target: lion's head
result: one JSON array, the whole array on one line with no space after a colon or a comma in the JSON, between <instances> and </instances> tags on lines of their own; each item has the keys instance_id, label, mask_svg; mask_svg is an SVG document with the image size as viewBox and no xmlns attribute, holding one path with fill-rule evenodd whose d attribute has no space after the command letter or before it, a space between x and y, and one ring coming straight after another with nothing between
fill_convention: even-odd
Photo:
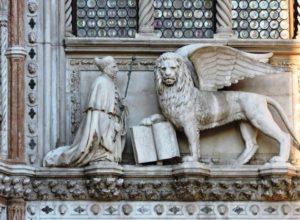
<instances>
[{"instance_id":1,"label":"lion's head","mask_svg":"<svg viewBox=\"0 0 300 220\"><path fill-rule=\"evenodd\" d=\"M158 93L160 94L164 91L165 87L171 87L176 86L177 91L181 91L183 87L187 84L189 84L189 86L193 86L192 78L191 77L188 69L185 63L181 57L177 54L175 53L169 52L163 54L157 59L155 69L155 73L156 85Z\"/></svg>"}]
</instances>

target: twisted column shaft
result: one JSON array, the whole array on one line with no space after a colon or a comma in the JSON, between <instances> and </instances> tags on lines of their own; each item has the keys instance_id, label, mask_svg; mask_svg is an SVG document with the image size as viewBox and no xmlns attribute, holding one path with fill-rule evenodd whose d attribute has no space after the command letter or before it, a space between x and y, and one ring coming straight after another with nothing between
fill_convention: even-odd
<instances>
[{"instance_id":1,"label":"twisted column shaft","mask_svg":"<svg viewBox=\"0 0 300 220\"><path fill-rule=\"evenodd\" d=\"M139 0L139 33L153 33L154 31L154 0Z\"/></svg>"},{"instance_id":2,"label":"twisted column shaft","mask_svg":"<svg viewBox=\"0 0 300 220\"><path fill-rule=\"evenodd\" d=\"M232 33L232 13L231 0L217 0L217 4L216 7L217 13L216 17L217 21L217 28L216 32L218 33L222 33L226 32L227 33Z\"/></svg>"},{"instance_id":3,"label":"twisted column shaft","mask_svg":"<svg viewBox=\"0 0 300 220\"><path fill-rule=\"evenodd\" d=\"M297 9L296 7L297 13L297 29L296 38L299 39L300 39L300 0L297 0Z\"/></svg>"},{"instance_id":4,"label":"twisted column shaft","mask_svg":"<svg viewBox=\"0 0 300 220\"><path fill-rule=\"evenodd\" d=\"M7 112L8 104L8 68L7 59L5 54L8 46L7 20L7 11L0 11L1 15L0 16L0 43L1 47L0 52L0 74L1 80L0 93L1 99L0 97L1 107L1 119L0 117L1 122L0 123L1 131L0 156L6 158L8 153L8 148L7 150L8 144L8 136L7 132L8 126L7 122L8 118L8 110Z\"/></svg>"},{"instance_id":5,"label":"twisted column shaft","mask_svg":"<svg viewBox=\"0 0 300 220\"><path fill-rule=\"evenodd\" d=\"M73 36L72 25L72 0L65 0L65 36L69 37Z\"/></svg>"}]
</instances>

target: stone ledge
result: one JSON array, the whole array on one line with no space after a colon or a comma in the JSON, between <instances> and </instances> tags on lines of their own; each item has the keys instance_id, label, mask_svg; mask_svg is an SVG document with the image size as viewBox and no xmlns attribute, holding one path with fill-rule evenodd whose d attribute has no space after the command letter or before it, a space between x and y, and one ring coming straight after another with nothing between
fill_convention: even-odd
<instances>
[{"instance_id":1,"label":"stone ledge","mask_svg":"<svg viewBox=\"0 0 300 220\"><path fill-rule=\"evenodd\" d=\"M24 176L42 178L47 177L52 178L71 177L69 178L103 175L113 175L133 178L146 177L161 177L159 178L167 177L187 175L206 176L212 178L230 177L228 178L241 177L245 178L276 175L282 176L300 177L300 166L294 166L288 163L284 164L247 165L238 166L224 165L207 165L200 163L182 163L174 165L128 165L122 165L114 163L105 163L93 164L84 168L54 168L42 167L36 168L26 165L11 165L0 162L0 174L11 176Z\"/></svg>"},{"instance_id":2,"label":"stone ledge","mask_svg":"<svg viewBox=\"0 0 300 220\"><path fill-rule=\"evenodd\" d=\"M217 44L226 45L252 52L269 52L271 51L280 54L287 54L300 55L300 40L274 40L252 39L243 40L245 39L151 39L147 40L145 39L107 38L77 38L73 37L65 39L65 50L67 54L85 53L89 54L98 53L121 53L138 54L136 53L145 54L143 53L152 54L159 54L168 51L173 51L182 46L195 43L212 44Z\"/></svg>"}]
</instances>

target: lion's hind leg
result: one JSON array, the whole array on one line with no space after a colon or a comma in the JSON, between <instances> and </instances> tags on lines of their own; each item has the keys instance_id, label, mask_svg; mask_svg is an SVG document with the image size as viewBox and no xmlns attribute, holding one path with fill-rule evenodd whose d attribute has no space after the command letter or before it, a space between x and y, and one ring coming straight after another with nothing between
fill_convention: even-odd
<instances>
[{"instance_id":1,"label":"lion's hind leg","mask_svg":"<svg viewBox=\"0 0 300 220\"><path fill-rule=\"evenodd\" d=\"M258 148L257 141L256 142L257 136L257 129L253 127L250 123L243 121L241 121L240 124L240 128L241 134L245 144L245 148L244 150L235 161L235 164L238 165L242 165L247 163L253 157L256 152Z\"/></svg>"},{"instance_id":2,"label":"lion's hind leg","mask_svg":"<svg viewBox=\"0 0 300 220\"><path fill-rule=\"evenodd\" d=\"M290 138L289 134L282 131L280 127L278 125L274 120L267 106L265 105L259 105L254 113L250 115L248 115L248 118L252 124L254 126L268 136L276 140L277 140L280 145L280 147L279 156L276 156L271 159L270 162L280 162L284 163L288 161L290 153Z\"/></svg>"}]
</instances>

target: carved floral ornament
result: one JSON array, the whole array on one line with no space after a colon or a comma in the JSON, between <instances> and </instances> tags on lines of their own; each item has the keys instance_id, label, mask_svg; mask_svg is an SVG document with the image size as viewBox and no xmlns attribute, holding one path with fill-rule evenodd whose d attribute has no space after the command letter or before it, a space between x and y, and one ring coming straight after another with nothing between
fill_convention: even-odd
<instances>
[{"instance_id":1,"label":"carved floral ornament","mask_svg":"<svg viewBox=\"0 0 300 220\"><path fill-rule=\"evenodd\" d=\"M119 201L160 201L221 201L296 201L300 199L300 190L297 186L298 180L287 179L286 177L273 177L261 179L247 179L239 181L227 179L223 181L214 179L202 180L196 180L192 178L178 178L171 180L149 180L145 181L103 176L98 178L92 177L87 180L81 179L37 179L31 178L2 176L1 181L0 196L7 198L23 198L27 201L44 200L66 200L70 201L75 200ZM155 211L159 214L163 212L163 208L158 206ZM187 212L192 213L194 208L189 206ZM124 211L130 213L131 209L125 206ZM95 206L93 212L98 212ZM206 212L210 212L207 208Z\"/></svg>"}]
</instances>

